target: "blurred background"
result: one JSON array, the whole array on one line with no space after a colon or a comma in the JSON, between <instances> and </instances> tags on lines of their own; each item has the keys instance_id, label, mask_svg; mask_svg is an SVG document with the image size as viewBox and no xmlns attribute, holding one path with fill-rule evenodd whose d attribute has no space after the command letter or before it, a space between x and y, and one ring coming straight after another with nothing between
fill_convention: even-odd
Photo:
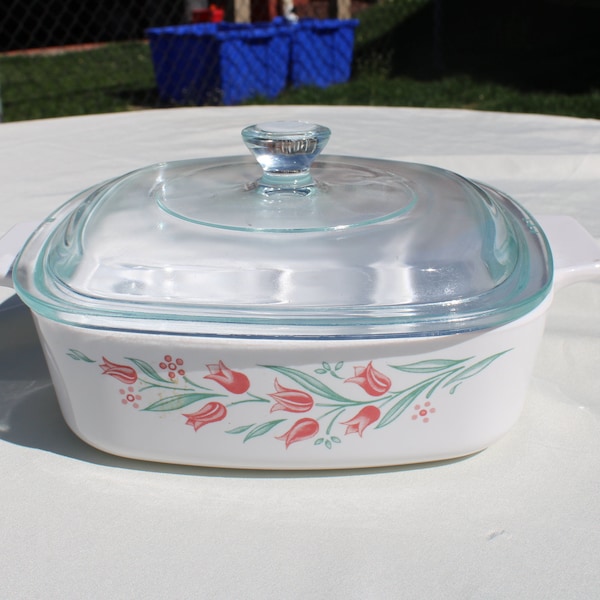
<instances>
[{"instance_id":1,"label":"blurred background","mask_svg":"<svg viewBox=\"0 0 600 600\"><path fill-rule=\"evenodd\" d=\"M0 22L0 91L2 121L9 121L185 105L259 103L372 105L448 107L515 112L531 112L600 118L600 0L322 0L41 0L3 0Z\"/></svg>"}]
</instances>

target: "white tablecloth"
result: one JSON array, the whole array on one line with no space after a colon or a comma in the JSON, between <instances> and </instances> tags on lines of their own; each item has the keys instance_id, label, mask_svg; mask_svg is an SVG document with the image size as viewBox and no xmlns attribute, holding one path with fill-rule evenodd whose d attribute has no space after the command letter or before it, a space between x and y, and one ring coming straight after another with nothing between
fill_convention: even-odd
<instances>
[{"instance_id":1,"label":"white tablecloth","mask_svg":"<svg viewBox=\"0 0 600 600\"><path fill-rule=\"evenodd\" d=\"M596 598L600 593L600 283L581 283L561 291L554 300L523 416L507 436L485 451L465 459L423 466L332 472L245 472L151 464L113 457L90 448L71 434L62 420L27 311L6 290L0 298L0 358L0 596L13 599L118 598L303 599L308 598L501 599ZM264 107L174 109L0 124L0 235L18 222L41 218L81 189L121 173L158 161L218 155L246 154L239 133L244 125L275 119L305 119L328 125L334 133L325 152L416 161L445 167L502 188L535 214L572 214L600 240L600 121L450 110L355 107Z\"/></svg>"}]
</instances>

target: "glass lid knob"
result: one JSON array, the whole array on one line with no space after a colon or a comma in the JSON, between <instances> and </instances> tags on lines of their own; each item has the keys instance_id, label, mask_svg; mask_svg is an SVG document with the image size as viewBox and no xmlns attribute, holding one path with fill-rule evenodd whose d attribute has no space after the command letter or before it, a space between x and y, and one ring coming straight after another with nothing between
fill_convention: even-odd
<instances>
[{"instance_id":1,"label":"glass lid knob","mask_svg":"<svg viewBox=\"0 0 600 600\"><path fill-rule=\"evenodd\" d=\"M306 122L282 121L252 125L242 130L242 137L246 145L253 154L263 170L263 174L257 183L260 192L267 195L283 192L305 195L310 193L314 185L314 181L310 173L310 167L315 158L319 155L327 143L331 133L328 128L320 125Z\"/></svg>"}]
</instances>

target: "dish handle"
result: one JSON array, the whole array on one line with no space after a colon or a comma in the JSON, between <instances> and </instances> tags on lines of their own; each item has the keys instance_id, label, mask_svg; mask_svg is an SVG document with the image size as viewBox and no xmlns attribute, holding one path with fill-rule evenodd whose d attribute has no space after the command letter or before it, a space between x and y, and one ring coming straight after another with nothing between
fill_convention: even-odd
<instances>
[{"instance_id":1,"label":"dish handle","mask_svg":"<svg viewBox=\"0 0 600 600\"><path fill-rule=\"evenodd\" d=\"M28 239L38 226L40 222L24 222L15 226L0 238L0 287L13 287L12 278L12 269L18 255Z\"/></svg>"},{"instance_id":2,"label":"dish handle","mask_svg":"<svg viewBox=\"0 0 600 600\"><path fill-rule=\"evenodd\" d=\"M600 278L600 245L592 235L575 219L569 216L545 215L539 217L538 220L549 242L552 251L554 262L555 288L559 289L577 282Z\"/></svg>"}]
</instances>

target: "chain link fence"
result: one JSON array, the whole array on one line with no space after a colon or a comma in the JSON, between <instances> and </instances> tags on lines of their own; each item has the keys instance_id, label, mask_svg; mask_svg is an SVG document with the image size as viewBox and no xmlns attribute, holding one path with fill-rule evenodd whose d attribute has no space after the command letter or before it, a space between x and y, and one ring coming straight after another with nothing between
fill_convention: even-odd
<instances>
[{"instance_id":1,"label":"chain link fence","mask_svg":"<svg viewBox=\"0 0 600 600\"><path fill-rule=\"evenodd\" d=\"M341 61L349 64L330 81L304 76L301 80L321 87L349 77L357 54L352 50L379 44L378 54L389 55L391 40L385 36L390 27L429 4L430 0L218 0L213 4L206 0L4 0L0 22L0 97L3 101L3 120L7 121L187 104L232 104L250 100L254 96L273 98L292 83L290 49L285 47L286 35L296 31L285 25L292 19L305 24L313 20L334 25L329 41L304 40L303 61L309 60L315 70L333 62L332 69L336 69ZM341 27L348 20L335 14L337 8L345 17L362 20L360 27ZM266 79L267 88L259 84Z\"/></svg>"},{"instance_id":2,"label":"chain link fence","mask_svg":"<svg viewBox=\"0 0 600 600\"><path fill-rule=\"evenodd\" d=\"M406 76L423 81L451 73L465 73L522 88L571 93L600 88L599 0L503 0L497 3L466 0L4 0L0 14L0 116L7 121L180 105L231 104L274 99L296 87L303 87L304 97L332 83L378 73L383 78ZM297 26L288 25L289 19L298 19Z\"/></svg>"}]
</instances>

